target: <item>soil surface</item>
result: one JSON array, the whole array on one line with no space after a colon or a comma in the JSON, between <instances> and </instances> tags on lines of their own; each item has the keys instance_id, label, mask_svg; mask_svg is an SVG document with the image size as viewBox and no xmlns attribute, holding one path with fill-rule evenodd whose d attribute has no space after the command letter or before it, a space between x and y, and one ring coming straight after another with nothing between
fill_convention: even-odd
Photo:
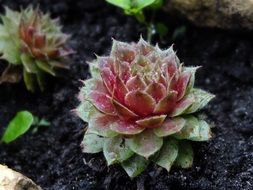
<instances>
[{"instance_id":1,"label":"soil surface","mask_svg":"<svg viewBox=\"0 0 253 190\"><path fill-rule=\"evenodd\" d=\"M103 55L108 54L112 42L111 37L124 41L136 41L143 30L142 26L136 22L134 18L124 16L120 10L108 5L102 0L68 0L64 1L52 0L42 0L40 6L42 10L52 12L52 17L59 16L64 26L64 30L73 36L70 44L77 52L71 59L72 65L70 71L65 73L63 77L54 80L50 79L48 89L43 93L32 94L26 91L22 83L13 85L7 84L0 86L0 133L2 133L5 127L17 111L26 109L38 116L43 117L51 121L51 127L41 128L35 133L30 132L9 145L0 145L0 163L5 164L31 178L45 190L66 190L75 189L79 190L104 189L128 190L135 189L143 190L148 189L154 190L177 189L212 189L216 190L231 189L236 190L240 189L247 190L253 189L253 67L253 35L249 32L235 32L196 28L186 23L187 32L180 38L172 42L170 35L164 40L166 43L159 42L163 48L174 43L180 59L187 65L203 65L197 75L197 86L218 95L203 112L208 121L214 124L213 132L215 136L211 141L203 143L194 143L195 158L193 168L186 170L173 168L169 174L163 169L152 165L138 178L131 180L119 166L113 166L108 168L101 154L93 155L81 153L80 146L86 124L70 111L78 105L77 94L81 85L79 79L85 79L89 77L87 62L95 58L94 54ZM1 10L3 13L3 6L8 6L14 9L28 5L29 0L0 0ZM178 23L172 17L168 17L159 12L158 18L169 25L170 34Z\"/></svg>"}]
</instances>

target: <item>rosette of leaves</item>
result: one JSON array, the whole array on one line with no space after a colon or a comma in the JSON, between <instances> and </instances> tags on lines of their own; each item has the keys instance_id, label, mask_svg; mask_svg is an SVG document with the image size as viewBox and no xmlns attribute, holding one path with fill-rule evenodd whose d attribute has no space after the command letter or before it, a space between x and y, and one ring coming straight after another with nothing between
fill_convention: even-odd
<instances>
[{"instance_id":1,"label":"rosette of leaves","mask_svg":"<svg viewBox=\"0 0 253 190\"><path fill-rule=\"evenodd\" d=\"M157 46L154 47L142 39L137 43L125 43L114 40L111 52L109 56L99 57L94 61L90 63L90 69L92 77L84 82L84 86L81 90L79 96L81 102L80 106L76 109L77 113L84 121L88 122L88 126L81 145L84 153L97 153L102 151L109 165L118 163L122 166L130 177L134 177L140 174L147 166L151 162L153 162L169 171L172 165L179 166L183 168L191 167L193 162L193 152L190 141L208 141L211 137L210 125L202 119L193 115L205 106L215 96L203 90L194 87L195 73L199 67L186 67L181 64L172 47L163 51Z\"/></svg>"},{"instance_id":2,"label":"rosette of leaves","mask_svg":"<svg viewBox=\"0 0 253 190\"><path fill-rule=\"evenodd\" d=\"M61 31L62 27L59 23L59 19L51 19L49 14L43 14L38 8L34 10L31 6L20 12L13 11L6 7L5 10L5 15L1 15L2 24L0 24L0 51L1 59L6 60L9 64L4 71L0 79L0 83L6 82L10 82L14 83L19 81L23 77L27 90L34 91L37 83L42 91L44 89L45 73L56 76L57 69L65 69L69 68L66 58L69 54L74 52L72 50L66 47L66 43L69 38L69 35L65 34Z\"/></svg>"}]
</instances>

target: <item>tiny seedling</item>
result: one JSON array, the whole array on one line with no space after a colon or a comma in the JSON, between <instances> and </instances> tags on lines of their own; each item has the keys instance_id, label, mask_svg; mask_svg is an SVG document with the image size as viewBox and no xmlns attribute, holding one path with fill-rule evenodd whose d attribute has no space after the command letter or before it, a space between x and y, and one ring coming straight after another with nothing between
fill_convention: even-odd
<instances>
[{"instance_id":1,"label":"tiny seedling","mask_svg":"<svg viewBox=\"0 0 253 190\"><path fill-rule=\"evenodd\" d=\"M161 26L161 22L159 25L154 24L156 10L160 8L163 4L163 0L106 0L107 2L123 9L126 15L130 15L136 17L136 18L140 23L144 24L147 30L147 39L150 43L151 41L152 37L156 32L161 36L159 37L166 35L166 30L168 30L166 25ZM144 9L152 9L153 11L150 22L147 18L144 13Z\"/></svg>"},{"instance_id":2,"label":"tiny seedling","mask_svg":"<svg viewBox=\"0 0 253 190\"><path fill-rule=\"evenodd\" d=\"M7 144L12 142L24 134L33 126L35 126L34 130L35 129L39 126L50 126L50 124L47 120L43 119L38 119L38 117L34 116L33 115L33 114L28 111L21 111L17 113L15 117L11 120L6 129L3 136L2 135L1 142L2 142Z\"/></svg>"}]
</instances>

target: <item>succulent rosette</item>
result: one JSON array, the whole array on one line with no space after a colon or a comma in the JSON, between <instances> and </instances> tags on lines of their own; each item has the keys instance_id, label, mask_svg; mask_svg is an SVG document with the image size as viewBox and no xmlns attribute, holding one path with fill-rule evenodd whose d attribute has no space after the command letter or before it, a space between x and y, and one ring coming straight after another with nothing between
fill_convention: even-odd
<instances>
[{"instance_id":1,"label":"succulent rosette","mask_svg":"<svg viewBox=\"0 0 253 190\"><path fill-rule=\"evenodd\" d=\"M6 60L9 64L0 78L0 83L5 82L18 82L21 78L22 74L25 83L28 90L34 91L36 83L36 80L41 90L44 90L44 78L45 73L55 76L58 69L69 67L67 63L66 56L73 52L72 50L66 47L66 43L69 38L69 35L65 34L61 31L62 28L59 23L59 19L51 19L49 14L43 14L38 8L34 10L31 6L20 12L13 11L6 7L5 10L5 15L1 15L2 24L0 24L0 51L1 59Z\"/></svg>"},{"instance_id":2,"label":"succulent rosette","mask_svg":"<svg viewBox=\"0 0 253 190\"><path fill-rule=\"evenodd\" d=\"M105 57L99 57L94 61L90 63L91 78L83 82L84 86L81 90L79 96L81 103L77 109L77 113L84 121L88 122L88 127L81 145L84 153L97 153L102 151L107 161L108 165L120 163L130 177L134 177L140 174L147 166L151 161L164 168L169 171L172 165L176 165L185 168L191 167L193 160L193 152L190 141L208 141L211 137L210 125L207 122L193 114L205 106L213 97L215 96L203 90L194 87L195 73L199 67L186 67L181 64L172 47L163 51L157 46L152 46L141 38L138 43L125 43L114 40L112 49L109 56Z\"/></svg>"}]
</instances>

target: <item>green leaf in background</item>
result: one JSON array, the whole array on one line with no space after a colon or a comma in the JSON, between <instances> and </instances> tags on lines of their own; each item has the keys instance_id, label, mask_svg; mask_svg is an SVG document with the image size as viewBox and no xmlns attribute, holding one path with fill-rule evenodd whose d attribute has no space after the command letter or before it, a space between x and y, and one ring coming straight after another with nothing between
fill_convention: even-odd
<instances>
[{"instance_id":1,"label":"green leaf in background","mask_svg":"<svg viewBox=\"0 0 253 190\"><path fill-rule=\"evenodd\" d=\"M167 36L165 35L167 35L169 30L167 26L163 23L159 22L161 23L157 23L156 28L157 33L159 34L160 38L163 38Z\"/></svg>"},{"instance_id":2,"label":"green leaf in background","mask_svg":"<svg viewBox=\"0 0 253 190\"><path fill-rule=\"evenodd\" d=\"M20 111L22 112L18 112L14 118L12 119L7 128L1 140L1 141L5 143L9 143L15 140L22 135L27 132L32 125L33 123L33 116L30 112L26 111Z\"/></svg>"}]
</instances>

